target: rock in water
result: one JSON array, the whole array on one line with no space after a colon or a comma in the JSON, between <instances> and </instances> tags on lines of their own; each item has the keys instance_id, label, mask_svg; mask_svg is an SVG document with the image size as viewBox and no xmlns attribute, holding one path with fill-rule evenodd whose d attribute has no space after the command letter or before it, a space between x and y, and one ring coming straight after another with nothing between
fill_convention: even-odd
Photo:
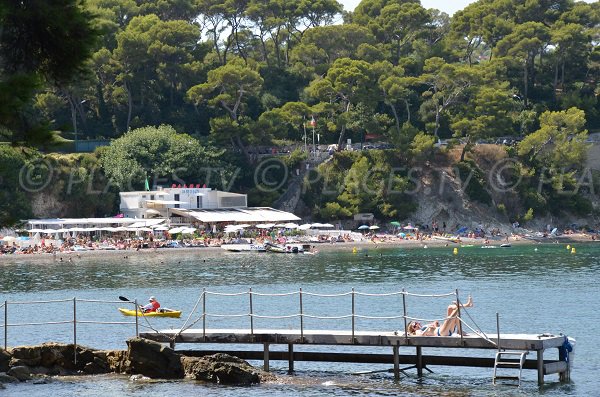
<instances>
[{"instance_id":1,"label":"rock in water","mask_svg":"<svg viewBox=\"0 0 600 397\"><path fill-rule=\"evenodd\" d=\"M221 353L209 356L199 357L182 357L182 363L186 378L190 379L207 381L221 384L234 385L248 385L255 384L260 382L259 372L253 367L245 361L236 357Z\"/></svg>"},{"instance_id":2,"label":"rock in water","mask_svg":"<svg viewBox=\"0 0 600 397\"><path fill-rule=\"evenodd\" d=\"M125 371L131 374L140 374L152 378L163 378L167 379L182 378L184 374L179 355L172 349L159 343L141 338L138 337L127 340L128 348L126 359L128 366Z\"/></svg>"}]
</instances>

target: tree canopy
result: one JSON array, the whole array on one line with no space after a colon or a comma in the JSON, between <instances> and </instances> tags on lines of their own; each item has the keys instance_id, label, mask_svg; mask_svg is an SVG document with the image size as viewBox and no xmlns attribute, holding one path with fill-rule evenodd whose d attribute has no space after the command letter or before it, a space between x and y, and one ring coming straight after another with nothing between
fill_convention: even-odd
<instances>
[{"instance_id":1,"label":"tree canopy","mask_svg":"<svg viewBox=\"0 0 600 397\"><path fill-rule=\"evenodd\" d=\"M564 162L574 169L582 165L580 142L588 131L600 131L600 50L598 36L600 21L600 4L561 0L478 0L451 17L434 9L425 9L419 0L362 0L353 12L344 12L337 0L269 0L99 0L15 1L0 0L0 140L36 146L52 129L66 138L114 138L120 164L105 156L106 171L117 184L125 183L126 171L139 174L135 186L147 175L171 173L181 154L132 159L125 149L140 145L147 153L173 146L192 156L183 139L209 157L211 147L232 161L255 165L259 152L284 140L300 142L309 119L315 119L314 129L321 143L344 146L348 139L364 143L366 136L380 136L398 151L398 156L408 162L425 154L446 138L463 145L461 159L466 160L476 144L506 135L524 140L517 150L508 152L528 170ZM343 210L371 208L366 199L357 205L349 187ZM132 143L135 130L152 137ZM172 127L159 127L160 135L144 128L164 124ZM572 121L568 126L558 126L561 117ZM328 205L331 213L338 212L335 205Z\"/></svg>"}]
</instances>

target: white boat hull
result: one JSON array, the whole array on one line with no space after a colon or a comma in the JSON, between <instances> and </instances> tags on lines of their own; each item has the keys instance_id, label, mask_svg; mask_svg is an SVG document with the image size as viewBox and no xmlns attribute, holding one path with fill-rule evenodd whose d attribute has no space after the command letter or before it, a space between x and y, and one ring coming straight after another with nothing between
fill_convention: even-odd
<instances>
[{"instance_id":1,"label":"white boat hull","mask_svg":"<svg viewBox=\"0 0 600 397\"><path fill-rule=\"evenodd\" d=\"M265 246L262 244L224 244L220 246L222 249L233 252L262 252L266 251Z\"/></svg>"}]
</instances>

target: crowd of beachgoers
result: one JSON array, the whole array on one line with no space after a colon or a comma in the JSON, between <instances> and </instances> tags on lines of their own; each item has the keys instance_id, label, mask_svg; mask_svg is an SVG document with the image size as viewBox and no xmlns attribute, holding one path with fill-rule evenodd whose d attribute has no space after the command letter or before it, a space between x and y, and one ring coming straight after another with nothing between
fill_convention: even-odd
<instances>
[{"instance_id":1,"label":"crowd of beachgoers","mask_svg":"<svg viewBox=\"0 0 600 397\"><path fill-rule=\"evenodd\" d=\"M275 244L293 243L338 245L348 243L355 244L373 244L428 245L473 244L487 245L496 243L531 242L556 242L564 238L580 241L599 241L598 231L581 231L566 229L560 234L545 232L530 233L526 232L501 233L499 229L492 229L486 232L482 228L451 234L435 227L422 230L416 229L406 232L397 232L399 230L358 232L352 231L333 231L309 234L293 232L283 230L266 232L248 230L235 233L203 233L192 235L176 235L172 236L165 232L160 234L147 233L141 236L130 236L123 234L117 237L96 236L83 234L61 240L56 240L47 238L37 239L26 237L3 240L0 246L0 255L23 254L53 254L92 251L129 251L152 250L171 248L196 248L219 247L224 244L235 243L246 243L263 244L267 242Z\"/></svg>"}]
</instances>

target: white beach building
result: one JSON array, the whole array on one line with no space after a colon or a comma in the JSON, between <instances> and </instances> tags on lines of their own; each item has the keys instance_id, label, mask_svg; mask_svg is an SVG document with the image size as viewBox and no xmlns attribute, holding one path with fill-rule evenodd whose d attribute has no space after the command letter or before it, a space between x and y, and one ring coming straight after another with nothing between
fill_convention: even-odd
<instances>
[{"instance_id":1,"label":"white beach building","mask_svg":"<svg viewBox=\"0 0 600 397\"><path fill-rule=\"evenodd\" d=\"M145 219L150 218L162 218L168 220L169 225L178 224L186 225L191 224L244 223L287 222L301 220L295 214L266 207L247 207L247 194L242 194L222 191L196 186L161 188L151 191L120 192L120 212L127 218Z\"/></svg>"},{"instance_id":2,"label":"white beach building","mask_svg":"<svg viewBox=\"0 0 600 397\"><path fill-rule=\"evenodd\" d=\"M162 230L170 230L174 227L191 226L214 230L218 224L249 224L290 222L300 220L297 216L291 213L267 207L247 207L247 195L221 191L196 185L180 187L162 188L152 191L120 192L120 215L110 218L68 218L32 219L27 222L27 232L34 234L62 236L73 235L80 232L110 232Z\"/></svg>"}]
</instances>

